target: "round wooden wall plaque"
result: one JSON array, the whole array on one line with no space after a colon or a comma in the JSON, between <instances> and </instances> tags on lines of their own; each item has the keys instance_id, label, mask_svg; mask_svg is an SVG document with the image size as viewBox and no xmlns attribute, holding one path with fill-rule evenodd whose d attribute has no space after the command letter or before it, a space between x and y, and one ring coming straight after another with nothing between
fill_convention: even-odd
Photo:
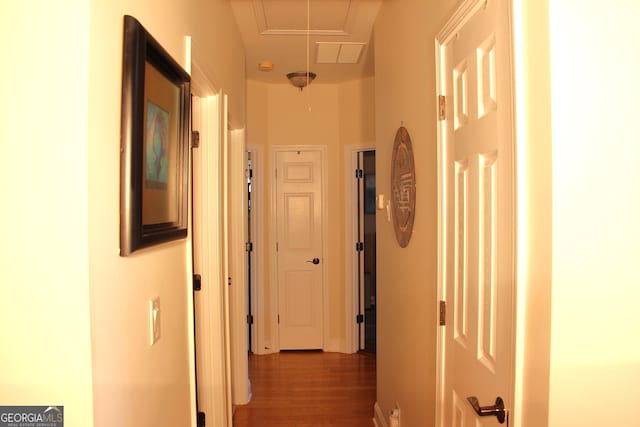
<instances>
[{"instance_id":1,"label":"round wooden wall plaque","mask_svg":"<svg viewBox=\"0 0 640 427\"><path fill-rule=\"evenodd\" d=\"M397 132L395 137L393 149L391 169L392 213L393 222L396 238L399 245L403 248L407 246L411 237L415 215L416 187L415 168L414 159L411 141L409 134L405 127L400 127Z\"/></svg>"}]
</instances>

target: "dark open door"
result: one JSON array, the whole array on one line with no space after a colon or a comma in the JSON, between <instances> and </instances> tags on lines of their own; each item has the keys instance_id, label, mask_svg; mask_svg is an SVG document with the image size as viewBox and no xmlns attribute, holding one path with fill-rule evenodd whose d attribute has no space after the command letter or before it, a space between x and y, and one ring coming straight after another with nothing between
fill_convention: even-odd
<instances>
[{"instance_id":1,"label":"dark open door","mask_svg":"<svg viewBox=\"0 0 640 427\"><path fill-rule=\"evenodd\" d=\"M359 230L359 273L360 311L362 315L359 320L365 324L360 326L360 350L375 353L376 349L376 231L376 185L375 162L375 150L360 152L358 158L358 167L361 171L361 183L358 187L360 193L358 198L359 202L358 216Z\"/></svg>"}]
</instances>

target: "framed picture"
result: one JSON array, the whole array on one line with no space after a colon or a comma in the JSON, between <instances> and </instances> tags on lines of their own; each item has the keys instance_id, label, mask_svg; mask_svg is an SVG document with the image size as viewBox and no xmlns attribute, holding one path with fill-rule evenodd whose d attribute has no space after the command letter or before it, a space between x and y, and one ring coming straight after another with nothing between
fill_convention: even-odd
<instances>
[{"instance_id":1,"label":"framed picture","mask_svg":"<svg viewBox=\"0 0 640 427\"><path fill-rule=\"evenodd\" d=\"M126 256L141 248L156 244L187 237L188 163L190 112L190 77L134 17L124 16L124 29L121 135L120 192L120 256Z\"/></svg>"}]
</instances>

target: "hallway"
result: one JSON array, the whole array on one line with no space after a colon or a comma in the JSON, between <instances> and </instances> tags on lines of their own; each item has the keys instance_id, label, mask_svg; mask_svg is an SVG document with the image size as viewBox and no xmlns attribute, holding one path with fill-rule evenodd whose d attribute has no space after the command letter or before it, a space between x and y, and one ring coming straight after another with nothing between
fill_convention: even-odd
<instances>
[{"instance_id":1,"label":"hallway","mask_svg":"<svg viewBox=\"0 0 640 427\"><path fill-rule=\"evenodd\" d=\"M253 396L250 404L236 407L234 417L234 427L268 427L283 426L299 427L322 426L349 427L371 427L376 393L376 355L311 352L300 352L284 352L268 355L251 355L249 359L249 369Z\"/></svg>"}]
</instances>

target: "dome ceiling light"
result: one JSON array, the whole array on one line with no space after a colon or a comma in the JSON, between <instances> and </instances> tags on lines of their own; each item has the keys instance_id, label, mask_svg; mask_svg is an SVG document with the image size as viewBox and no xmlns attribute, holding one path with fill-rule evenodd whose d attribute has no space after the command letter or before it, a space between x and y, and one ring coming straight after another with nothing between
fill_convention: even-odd
<instances>
[{"instance_id":1,"label":"dome ceiling light","mask_svg":"<svg viewBox=\"0 0 640 427\"><path fill-rule=\"evenodd\" d=\"M310 24L310 0L307 0L307 16L306 39L306 71L299 71L288 73L286 76L293 85L298 88L302 91L304 87L308 86L316 77L316 74L309 71L309 46ZM311 106L308 106L309 111Z\"/></svg>"},{"instance_id":2,"label":"dome ceiling light","mask_svg":"<svg viewBox=\"0 0 640 427\"><path fill-rule=\"evenodd\" d=\"M292 72L287 74L286 77L288 78L292 85L300 89L301 91L316 78L316 74L312 72L296 71L298 72Z\"/></svg>"}]
</instances>

